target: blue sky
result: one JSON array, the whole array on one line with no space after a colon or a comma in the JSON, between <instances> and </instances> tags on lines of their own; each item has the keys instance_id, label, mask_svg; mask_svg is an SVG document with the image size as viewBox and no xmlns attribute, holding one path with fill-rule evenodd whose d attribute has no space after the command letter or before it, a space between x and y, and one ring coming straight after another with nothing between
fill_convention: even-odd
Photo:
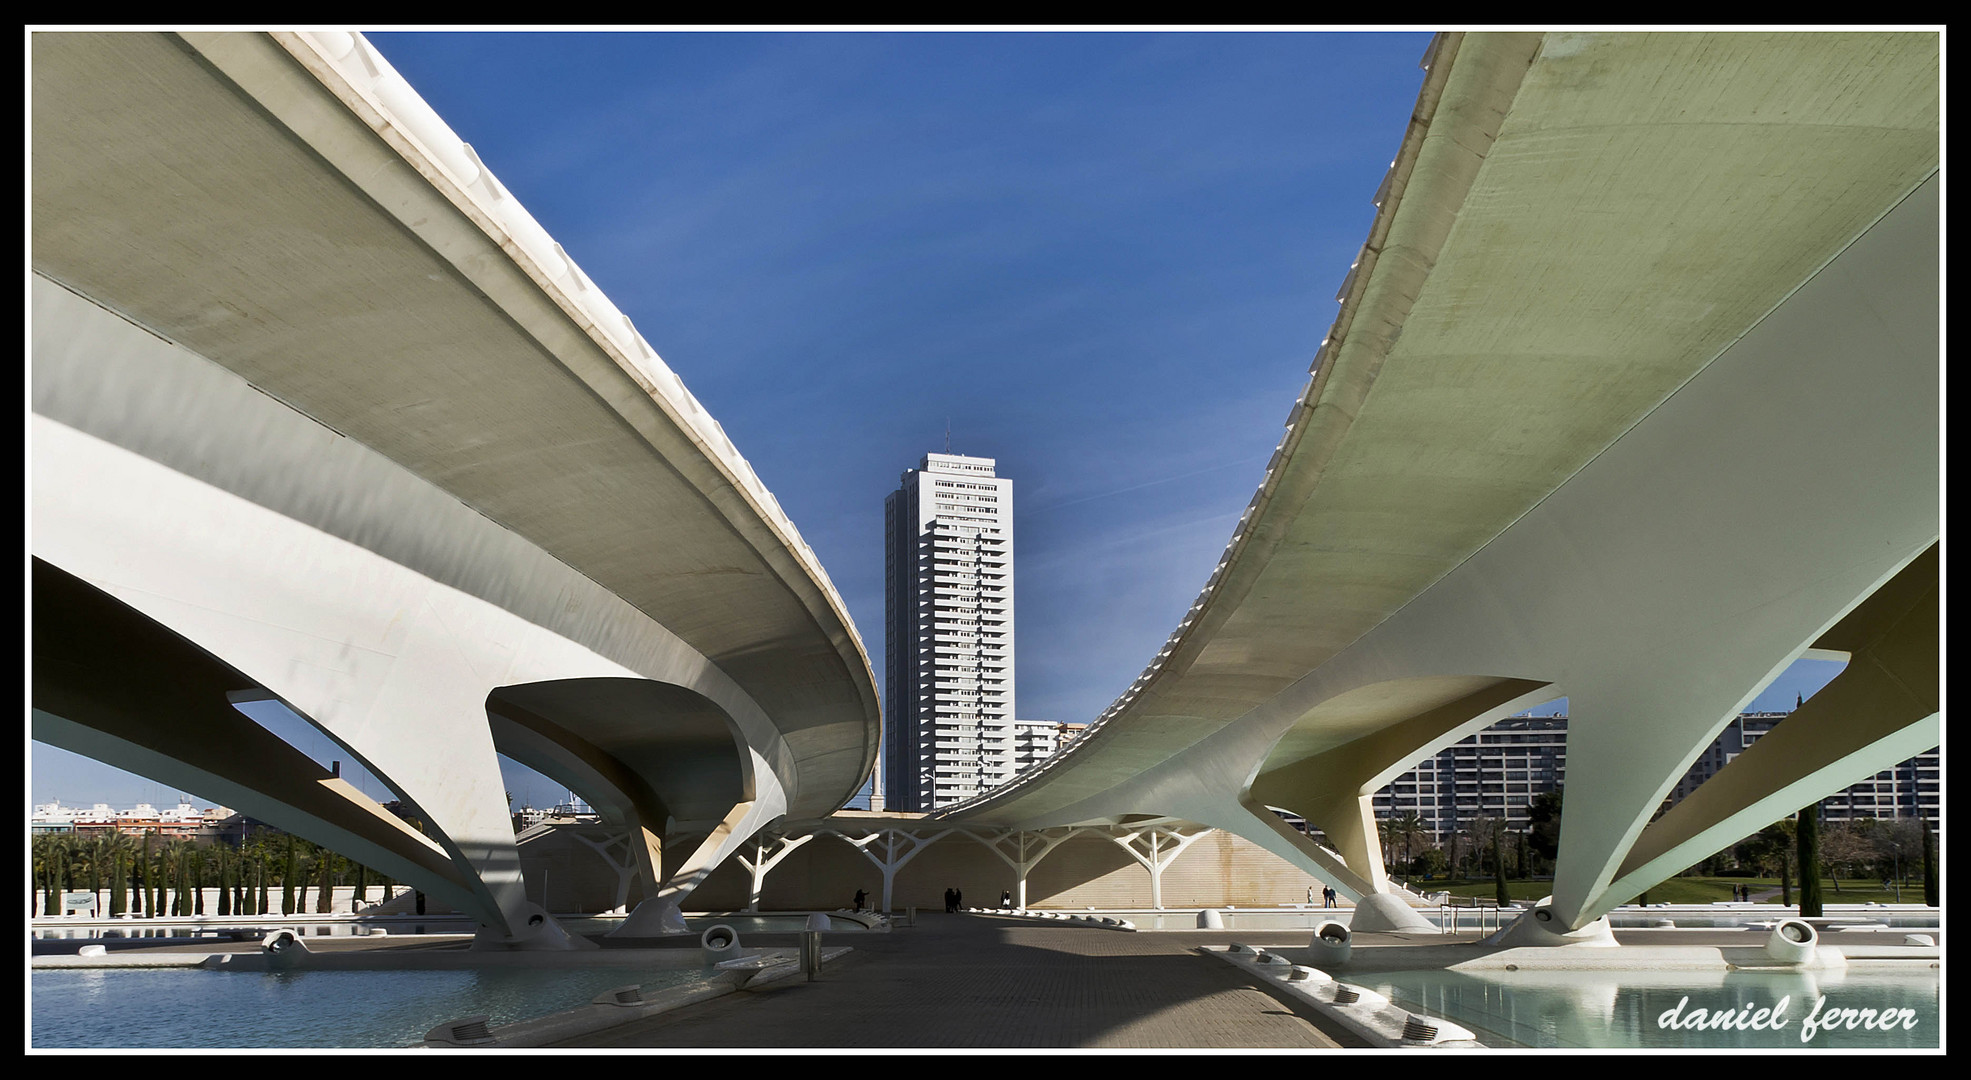
<instances>
[{"instance_id":1,"label":"blue sky","mask_svg":"<svg viewBox=\"0 0 1971 1080\"><path fill-rule=\"evenodd\" d=\"M1196 597L1254 489L1336 308L1334 295L1369 228L1373 195L1401 138L1419 86L1428 33L651 33L372 33L368 37L623 311L718 420L819 554L877 662L883 654L882 499L924 452L943 449L992 457L1015 482L1018 708L1024 718L1089 721L1132 681ZM176 800L177 791L35 745L32 796L74 803ZM1804 663L1775 683L1754 707L1786 707L1830 678L1835 665ZM517 770L512 786L538 806L561 794L551 783ZM303 750L338 757L319 735Z\"/></svg>"}]
</instances>

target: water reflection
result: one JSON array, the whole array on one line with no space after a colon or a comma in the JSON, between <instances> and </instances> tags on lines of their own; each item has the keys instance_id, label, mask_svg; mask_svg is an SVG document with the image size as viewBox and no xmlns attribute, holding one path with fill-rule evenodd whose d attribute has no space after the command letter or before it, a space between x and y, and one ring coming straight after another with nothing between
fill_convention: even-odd
<instances>
[{"instance_id":1,"label":"water reflection","mask_svg":"<svg viewBox=\"0 0 1971 1080\"><path fill-rule=\"evenodd\" d=\"M1940 980L1934 968L1905 971L1831 970L1814 972L1720 971L1420 971L1365 974L1355 979L1403 1005L1472 1028L1484 1042L1500 1045L1585 1048L1796 1048L1887 1049L1939 1047ZM1885 1031L1867 1029L1820 1031L1807 1043L1800 1038L1807 1017L1824 997L1824 1009L1911 1009L1915 1026ZM1729 1009L1737 1018L1730 1029L1666 1027L1661 1023L1667 1012L1675 1022L1688 1023L1697 1008L1708 1018ZM1785 1001L1779 1028L1746 1029L1757 1012Z\"/></svg>"},{"instance_id":2,"label":"water reflection","mask_svg":"<svg viewBox=\"0 0 1971 1080\"><path fill-rule=\"evenodd\" d=\"M610 969L383 971L336 971L225 973L199 970L103 969L37 970L30 976L31 1046L42 1048L385 1048L419 1045L426 1030L446 1021L485 1012L495 1026L583 1005L603 991L637 982L650 989L679 985L705 977L700 969Z\"/></svg>"}]
</instances>

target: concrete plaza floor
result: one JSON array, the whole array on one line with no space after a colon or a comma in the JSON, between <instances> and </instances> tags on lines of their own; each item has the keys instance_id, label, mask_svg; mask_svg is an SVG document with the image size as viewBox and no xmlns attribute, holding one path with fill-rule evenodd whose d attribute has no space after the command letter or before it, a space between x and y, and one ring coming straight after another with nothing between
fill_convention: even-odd
<instances>
[{"instance_id":1,"label":"concrete plaza floor","mask_svg":"<svg viewBox=\"0 0 1971 1080\"><path fill-rule=\"evenodd\" d=\"M1198 945L1230 943L1237 933L1129 932L1040 924L999 917L928 912L886 934L829 936L854 952L825 968L819 981L789 980L559 1044L566 1047L964 1050L1028 1048L1315 1049L1345 1045L1293 1006L1254 986L1235 968L1195 952ZM780 935L763 935L744 943L779 944Z\"/></svg>"},{"instance_id":2,"label":"concrete plaza floor","mask_svg":"<svg viewBox=\"0 0 1971 1080\"><path fill-rule=\"evenodd\" d=\"M897 925L889 933L842 932L825 935L826 946L851 950L826 966L818 981L798 976L552 1044L566 1049L959 1051L1088 1049L1297 1051L1365 1045L1344 1026L1291 993L1270 993L1240 968L1199 952L1235 943L1299 953L1309 945L1308 929L1138 931L1138 933L1033 921L989 914L918 913L915 925ZM309 937L309 949L322 953L396 953L409 960L430 950L462 949L459 935ZM204 953L258 952L258 942L219 939L110 942L111 952L127 962L176 960L195 963ZM1616 931L1623 945L1741 948L1763 941L1763 932L1727 928ZM1357 952L1387 948L1395 954L1448 945L1463 957L1438 953L1422 967L1468 958L1477 933L1364 933L1354 937ZM1829 931L1822 940L1859 955L1901 945L1902 933ZM602 939L607 951L644 948L697 951L697 937L632 943ZM744 948L792 949L799 944L796 932L745 934ZM73 953L79 941L35 941L37 958Z\"/></svg>"}]
</instances>

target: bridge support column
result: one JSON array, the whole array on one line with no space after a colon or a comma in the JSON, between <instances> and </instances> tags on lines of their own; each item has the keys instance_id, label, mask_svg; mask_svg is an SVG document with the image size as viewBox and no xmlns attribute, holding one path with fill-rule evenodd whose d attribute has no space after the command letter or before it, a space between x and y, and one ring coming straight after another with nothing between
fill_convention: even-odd
<instances>
[{"instance_id":1,"label":"bridge support column","mask_svg":"<svg viewBox=\"0 0 1971 1080\"><path fill-rule=\"evenodd\" d=\"M1015 905L1023 910L1027 905L1027 880L1031 869L1056 847L1079 831L1071 826L1055 829L1029 830L1003 830L985 835L969 830L964 832L994 852L1016 874Z\"/></svg>"},{"instance_id":2,"label":"bridge support column","mask_svg":"<svg viewBox=\"0 0 1971 1080\"><path fill-rule=\"evenodd\" d=\"M951 833L953 829L944 829L925 839L890 827L859 837L852 836L836 830L828 830L852 845L882 871L883 879L881 904L885 913L892 911L894 879L900 869L931 844ZM873 851L880 839L881 855Z\"/></svg>"},{"instance_id":3,"label":"bridge support column","mask_svg":"<svg viewBox=\"0 0 1971 1080\"><path fill-rule=\"evenodd\" d=\"M1930 547L1812 643L1823 654L1848 653L1848 667L1777 726L1658 819L1637 828L1635 838L1607 855L1609 881L1583 898L1578 877L1555 881L1556 909L1574 923L1600 915L1699 860L1839 788L1937 746L1941 741L1938 548ZM1578 820L1570 803L1565 821L1594 821L1587 807ZM1567 856L1567 832L1563 829L1562 857ZM1570 731L1570 775L1575 759Z\"/></svg>"},{"instance_id":4,"label":"bridge support column","mask_svg":"<svg viewBox=\"0 0 1971 1080\"><path fill-rule=\"evenodd\" d=\"M775 776L750 746L746 751L754 757L753 777L764 797L740 803L709 829L704 839L664 881L652 897L646 898L611 935L647 936L685 932L681 909L683 900L721 864L764 827L785 814L785 797Z\"/></svg>"},{"instance_id":5,"label":"bridge support column","mask_svg":"<svg viewBox=\"0 0 1971 1080\"><path fill-rule=\"evenodd\" d=\"M1161 876L1164 870L1194 842L1210 830L1202 829L1187 834L1177 827L1164 825L1133 828L1119 835L1111 833L1108 838L1129 853L1134 860L1149 872L1151 883L1151 907L1156 910L1164 910L1161 888Z\"/></svg>"},{"instance_id":6,"label":"bridge support column","mask_svg":"<svg viewBox=\"0 0 1971 1080\"><path fill-rule=\"evenodd\" d=\"M627 908L628 894L631 882L645 870L646 858L638 848L648 846L649 838L646 830L639 828L633 831L613 834L598 842L576 834L572 837L595 852L616 875L613 910L621 911ZM611 850L620 847L622 852L620 856L613 854ZM547 897L544 887L542 900L545 907ZM646 882L654 880L654 875L644 877Z\"/></svg>"},{"instance_id":7,"label":"bridge support column","mask_svg":"<svg viewBox=\"0 0 1971 1080\"><path fill-rule=\"evenodd\" d=\"M775 852L770 856L766 855L767 843L757 836L753 844L753 856L749 860L743 853L737 856L741 864L747 868L751 876L747 911L758 912L766 875L790 854L813 839L812 835L795 837L783 836L774 841Z\"/></svg>"}]
</instances>

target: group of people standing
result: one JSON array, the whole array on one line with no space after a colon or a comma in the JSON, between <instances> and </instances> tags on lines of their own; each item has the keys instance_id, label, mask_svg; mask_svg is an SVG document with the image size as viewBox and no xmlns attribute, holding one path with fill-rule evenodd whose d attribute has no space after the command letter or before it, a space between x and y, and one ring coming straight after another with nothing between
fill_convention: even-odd
<instances>
[{"instance_id":1,"label":"group of people standing","mask_svg":"<svg viewBox=\"0 0 1971 1080\"><path fill-rule=\"evenodd\" d=\"M1333 908L1338 907L1338 891L1328 886L1323 886L1320 890L1323 908ZM1308 886L1308 903L1312 903L1314 895L1314 886Z\"/></svg>"},{"instance_id":2,"label":"group of people standing","mask_svg":"<svg viewBox=\"0 0 1971 1080\"><path fill-rule=\"evenodd\" d=\"M944 892L945 908L946 913L956 913L962 905L962 891L948 887Z\"/></svg>"}]
</instances>

